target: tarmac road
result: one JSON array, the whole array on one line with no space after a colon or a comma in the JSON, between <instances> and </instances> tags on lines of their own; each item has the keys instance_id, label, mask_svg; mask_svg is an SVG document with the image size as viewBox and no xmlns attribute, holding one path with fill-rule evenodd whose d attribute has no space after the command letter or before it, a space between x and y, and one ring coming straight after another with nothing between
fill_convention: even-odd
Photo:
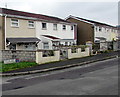
<instances>
[{"instance_id":1,"label":"tarmac road","mask_svg":"<svg viewBox=\"0 0 120 97\"><path fill-rule=\"evenodd\" d=\"M91 63L92 65L87 67L81 68L81 66L76 67L63 70L46 73L40 74L39 73L35 74L21 76L13 77L4 77L3 80L3 95L118 95L118 59L116 58L112 59L93 63Z\"/></svg>"}]
</instances>

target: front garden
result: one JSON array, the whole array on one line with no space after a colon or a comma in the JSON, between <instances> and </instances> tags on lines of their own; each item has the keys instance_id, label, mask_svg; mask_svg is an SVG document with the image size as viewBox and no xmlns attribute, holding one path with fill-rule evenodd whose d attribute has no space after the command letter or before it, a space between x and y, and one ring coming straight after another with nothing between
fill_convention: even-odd
<instances>
[{"instance_id":1,"label":"front garden","mask_svg":"<svg viewBox=\"0 0 120 97\"><path fill-rule=\"evenodd\" d=\"M24 68L29 67L30 67L38 65L37 63L33 62L21 62L17 63L5 64L1 62L0 63L0 72L4 72L11 71Z\"/></svg>"}]
</instances>

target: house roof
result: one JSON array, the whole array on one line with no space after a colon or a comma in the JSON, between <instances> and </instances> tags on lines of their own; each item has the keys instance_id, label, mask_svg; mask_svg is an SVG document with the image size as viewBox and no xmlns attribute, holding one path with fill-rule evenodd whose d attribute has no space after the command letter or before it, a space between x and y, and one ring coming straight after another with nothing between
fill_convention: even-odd
<instances>
[{"instance_id":1,"label":"house roof","mask_svg":"<svg viewBox=\"0 0 120 97\"><path fill-rule=\"evenodd\" d=\"M60 41L67 42L73 42L75 40L73 39L60 39Z\"/></svg>"},{"instance_id":2,"label":"house roof","mask_svg":"<svg viewBox=\"0 0 120 97\"><path fill-rule=\"evenodd\" d=\"M94 37L101 40L106 40L106 38L102 37Z\"/></svg>"},{"instance_id":3,"label":"house roof","mask_svg":"<svg viewBox=\"0 0 120 97\"><path fill-rule=\"evenodd\" d=\"M46 35L42 35L42 36L53 39L61 39L59 38L54 36Z\"/></svg>"},{"instance_id":4,"label":"house roof","mask_svg":"<svg viewBox=\"0 0 120 97\"><path fill-rule=\"evenodd\" d=\"M21 16L35 18L45 20L53 21L62 22L71 23L63 19L61 19L57 17L50 16L39 14L32 13L20 11L9 9L4 8L0 8L0 13L5 14L17 16Z\"/></svg>"},{"instance_id":5,"label":"house roof","mask_svg":"<svg viewBox=\"0 0 120 97\"><path fill-rule=\"evenodd\" d=\"M86 22L95 24L99 25L103 25L115 28L117 28L117 27L103 23L95 21L82 18L70 15L67 19L72 18L82 20Z\"/></svg>"},{"instance_id":6,"label":"house roof","mask_svg":"<svg viewBox=\"0 0 120 97\"><path fill-rule=\"evenodd\" d=\"M36 38L7 38L7 42L8 41L11 43L35 43L40 41L40 39Z\"/></svg>"}]
</instances>

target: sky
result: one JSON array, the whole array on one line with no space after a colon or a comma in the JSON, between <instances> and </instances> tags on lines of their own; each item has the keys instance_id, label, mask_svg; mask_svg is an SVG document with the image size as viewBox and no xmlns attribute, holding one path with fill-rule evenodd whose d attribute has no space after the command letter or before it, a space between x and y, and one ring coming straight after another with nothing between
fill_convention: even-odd
<instances>
[{"instance_id":1,"label":"sky","mask_svg":"<svg viewBox=\"0 0 120 97\"><path fill-rule=\"evenodd\" d=\"M0 7L4 7L3 8L7 7L9 9L13 9L28 12L34 13L47 15L52 16L58 17L64 19L70 15L71 15L83 18L100 22L108 24L115 26L118 25L118 1L120 0L0 0Z\"/></svg>"}]
</instances>

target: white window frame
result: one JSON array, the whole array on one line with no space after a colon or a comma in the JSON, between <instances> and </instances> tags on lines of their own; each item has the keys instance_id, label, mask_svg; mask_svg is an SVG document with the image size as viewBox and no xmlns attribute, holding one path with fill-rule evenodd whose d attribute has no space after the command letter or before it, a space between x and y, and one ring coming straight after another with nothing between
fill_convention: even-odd
<instances>
[{"instance_id":1,"label":"white window frame","mask_svg":"<svg viewBox=\"0 0 120 97\"><path fill-rule=\"evenodd\" d=\"M57 24L53 24L53 30L57 30Z\"/></svg>"},{"instance_id":2,"label":"white window frame","mask_svg":"<svg viewBox=\"0 0 120 97\"><path fill-rule=\"evenodd\" d=\"M98 28L99 27L95 26L95 31L98 32Z\"/></svg>"},{"instance_id":3,"label":"white window frame","mask_svg":"<svg viewBox=\"0 0 120 97\"><path fill-rule=\"evenodd\" d=\"M62 25L62 29L65 30L66 30L66 25Z\"/></svg>"},{"instance_id":4,"label":"white window frame","mask_svg":"<svg viewBox=\"0 0 120 97\"><path fill-rule=\"evenodd\" d=\"M28 22L28 27L31 28L35 28L35 22L30 20Z\"/></svg>"},{"instance_id":5,"label":"white window frame","mask_svg":"<svg viewBox=\"0 0 120 97\"><path fill-rule=\"evenodd\" d=\"M46 30L47 28L47 23L43 22L42 23L42 30ZM43 29L43 24L46 24L46 27L44 28Z\"/></svg>"},{"instance_id":6,"label":"white window frame","mask_svg":"<svg viewBox=\"0 0 120 97\"><path fill-rule=\"evenodd\" d=\"M65 42L66 47L68 44L68 42Z\"/></svg>"},{"instance_id":7,"label":"white window frame","mask_svg":"<svg viewBox=\"0 0 120 97\"><path fill-rule=\"evenodd\" d=\"M18 19L13 19L13 18L11 19L11 25L12 27L19 27L19 20ZM17 21L13 21L13 20L17 20ZM17 24L17 26L15 25L14 24ZM15 23L13 24L13 23Z\"/></svg>"},{"instance_id":8,"label":"white window frame","mask_svg":"<svg viewBox=\"0 0 120 97\"><path fill-rule=\"evenodd\" d=\"M102 32L102 27L99 27L99 32Z\"/></svg>"},{"instance_id":9,"label":"white window frame","mask_svg":"<svg viewBox=\"0 0 120 97\"><path fill-rule=\"evenodd\" d=\"M43 49L49 49L49 42L43 42ZM46 44L48 45L45 45Z\"/></svg>"},{"instance_id":10,"label":"white window frame","mask_svg":"<svg viewBox=\"0 0 120 97\"><path fill-rule=\"evenodd\" d=\"M118 32L116 31L118 30L114 30L114 33Z\"/></svg>"},{"instance_id":11,"label":"white window frame","mask_svg":"<svg viewBox=\"0 0 120 97\"><path fill-rule=\"evenodd\" d=\"M71 26L71 30L73 31L74 30L74 26Z\"/></svg>"},{"instance_id":12,"label":"white window frame","mask_svg":"<svg viewBox=\"0 0 120 97\"><path fill-rule=\"evenodd\" d=\"M113 28L111 32L114 32L114 30Z\"/></svg>"}]
</instances>

